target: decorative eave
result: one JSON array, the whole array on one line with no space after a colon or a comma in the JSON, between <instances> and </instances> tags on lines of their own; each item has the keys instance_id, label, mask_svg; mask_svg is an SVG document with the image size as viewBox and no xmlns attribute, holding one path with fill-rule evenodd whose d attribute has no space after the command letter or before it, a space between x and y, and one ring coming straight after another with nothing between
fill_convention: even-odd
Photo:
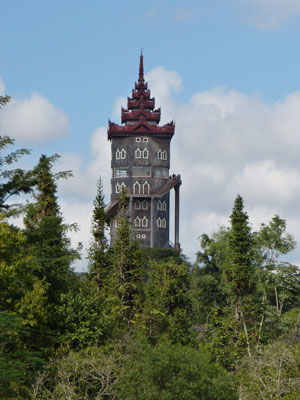
<instances>
[{"instance_id":1,"label":"decorative eave","mask_svg":"<svg viewBox=\"0 0 300 400\"><path fill-rule=\"evenodd\" d=\"M130 136L142 134L152 136L173 137L175 129L175 125L173 121L162 126L154 125L149 124L142 115L137 122L133 125L124 125L122 126L114 123L109 120L108 136L108 140L110 140L115 136Z\"/></svg>"},{"instance_id":2,"label":"decorative eave","mask_svg":"<svg viewBox=\"0 0 300 400\"><path fill-rule=\"evenodd\" d=\"M153 99L146 100L142 98L136 99L128 98L127 103L127 107L130 111L130 109L135 109L143 107L143 108L147 108L153 110L155 106L155 100Z\"/></svg>"},{"instance_id":3,"label":"decorative eave","mask_svg":"<svg viewBox=\"0 0 300 400\"><path fill-rule=\"evenodd\" d=\"M127 121L134 121L138 120L142 116L144 117L146 121L153 121L157 123L159 123L161 114L161 110L159 109L153 111L149 111L145 110L142 106L139 110L134 111L130 111L125 109L122 107L121 112L121 123L125 123Z\"/></svg>"}]
</instances>

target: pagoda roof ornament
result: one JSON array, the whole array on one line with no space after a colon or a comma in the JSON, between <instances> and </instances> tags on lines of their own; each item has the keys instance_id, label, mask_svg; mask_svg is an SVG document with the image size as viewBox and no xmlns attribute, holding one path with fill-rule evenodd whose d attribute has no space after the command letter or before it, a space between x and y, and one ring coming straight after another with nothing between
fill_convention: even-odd
<instances>
[{"instance_id":1,"label":"pagoda roof ornament","mask_svg":"<svg viewBox=\"0 0 300 400\"><path fill-rule=\"evenodd\" d=\"M150 97L150 91L147 82L144 81L144 76L143 54L141 50L139 66L138 82L135 83L135 87L132 91L132 97L128 97L127 102L127 109L121 108L121 123L126 125L118 125L109 121L108 138L109 140L114 135L128 135L140 133L144 133L161 136L167 136L169 137L173 135L175 126L173 120L171 123L161 126L159 126L161 112L160 108L155 110L155 99Z\"/></svg>"}]
</instances>

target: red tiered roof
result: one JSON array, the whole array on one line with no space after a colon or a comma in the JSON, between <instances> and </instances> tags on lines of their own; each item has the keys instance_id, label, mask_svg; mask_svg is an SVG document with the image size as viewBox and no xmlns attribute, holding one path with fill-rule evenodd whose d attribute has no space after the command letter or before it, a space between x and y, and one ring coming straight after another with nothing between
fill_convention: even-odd
<instances>
[{"instance_id":1,"label":"red tiered roof","mask_svg":"<svg viewBox=\"0 0 300 400\"><path fill-rule=\"evenodd\" d=\"M140 57L139 74L138 81L135 85L135 89L132 90L132 98L128 97L127 109L121 108L121 123L126 125L119 125L109 121L108 136L110 140L115 133L118 136L123 134L127 136L133 134L141 134L169 136L173 136L175 128L175 125L173 121L163 126L159 126L161 112L160 108L155 110L155 99L150 97L150 91L147 84L144 79L143 56L141 53ZM130 124L126 124L129 122L130 120Z\"/></svg>"}]
</instances>

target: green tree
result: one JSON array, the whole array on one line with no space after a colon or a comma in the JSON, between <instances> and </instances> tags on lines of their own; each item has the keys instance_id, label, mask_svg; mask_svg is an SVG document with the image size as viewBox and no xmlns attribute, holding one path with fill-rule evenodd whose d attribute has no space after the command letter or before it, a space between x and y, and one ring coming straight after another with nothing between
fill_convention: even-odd
<instances>
[{"instance_id":1,"label":"green tree","mask_svg":"<svg viewBox=\"0 0 300 400\"><path fill-rule=\"evenodd\" d=\"M251 321L253 309L253 299L251 296L255 288L255 269L253 261L253 239L248 220L248 215L244 210L243 199L239 194L235 200L231 216L230 215L231 227L228 240L228 255L223 268L223 277L225 285L225 291L234 309L236 321L240 321L243 328L247 344L248 354L251 355L249 333L246 321Z\"/></svg>"},{"instance_id":2,"label":"green tree","mask_svg":"<svg viewBox=\"0 0 300 400\"><path fill-rule=\"evenodd\" d=\"M221 367L212 362L210 354L206 351L199 352L191 348L178 344L162 343L155 347L145 346L140 347L135 344L135 348L130 351L129 357L125 358L124 367L120 376L116 384L117 399L138 400L196 400L200 399L205 400L231 400L238 399L233 384L233 380L227 372Z\"/></svg>"},{"instance_id":3,"label":"green tree","mask_svg":"<svg viewBox=\"0 0 300 400\"><path fill-rule=\"evenodd\" d=\"M190 331L191 323L190 319L191 309L191 299L189 291L189 268L186 263L178 264L171 260L167 262L152 262L147 272L147 281L145 285L145 299L143 307L143 326L145 327L147 336L152 344L157 343L163 336L175 343L187 343L190 339Z\"/></svg>"},{"instance_id":4,"label":"green tree","mask_svg":"<svg viewBox=\"0 0 300 400\"><path fill-rule=\"evenodd\" d=\"M115 274L114 285L114 290L116 290L120 306L120 319L128 324L138 317L141 310L143 295L143 282L144 278L142 254L138 243L133 239L127 211L128 203L128 198L125 191L123 192L119 200L119 205L118 214L116 218L118 228L113 248L114 253L113 260L114 276Z\"/></svg>"},{"instance_id":5,"label":"green tree","mask_svg":"<svg viewBox=\"0 0 300 400\"><path fill-rule=\"evenodd\" d=\"M89 250L89 263L90 275L96 281L99 288L101 288L108 283L108 278L111 274L112 269L108 254L108 242L105 233L107 226L107 215L105 211L105 206L103 188L101 177L100 177L97 183L97 193L93 204L94 204L92 224L92 232L93 240Z\"/></svg>"},{"instance_id":6,"label":"green tree","mask_svg":"<svg viewBox=\"0 0 300 400\"><path fill-rule=\"evenodd\" d=\"M71 248L67 232L70 227L63 223L63 218L60 211L56 194L57 190L56 180L62 177L66 177L70 176L70 171L53 174L52 169L53 163L57 160L58 156L47 157L43 154L33 172L36 182L35 203L28 204L26 214L24 220L28 243L35 260L35 273L39 279L43 280L49 285L48 292L48 298L51 303L58 303L61 292L67 292L67 284L73 273L70 268L71 262L80 257L78 252Z\"/></svg>"}]
</instances>

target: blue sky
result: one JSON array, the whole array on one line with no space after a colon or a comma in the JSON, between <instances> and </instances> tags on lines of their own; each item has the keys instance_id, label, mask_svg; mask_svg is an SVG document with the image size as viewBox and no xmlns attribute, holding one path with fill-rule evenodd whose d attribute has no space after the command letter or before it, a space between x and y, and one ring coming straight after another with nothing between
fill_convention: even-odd
<instances>
[{"instance_id":1,"label":"blue sky","mask_svg":"<svg viewBox=\"0 0 300 400\"><path fill-rule=\"evenodd\" d=\"M137 77L139 53L143 47L145 68L152 93L161 107L164 122L174 118L177 126L173 144L172 168L183 175L182 198L182 246L191 259L200 246L197 237L205 232L212 232L219 225L227 222L235 195L241 192L254 227L269 220L276 212L288 221L288 226L299 242L298 224L300 220L297 202L300 191L300 169L298 158L300 111L299 77L300 63L300 0L229 0L145 1L55 0L48 1L28 0L0 0L0 41L0 92L10 94L13 99L12 103L0 112L0 134L7 133L16 138L17 143L33 149L32 162L36 162L41 153L62 155L59 167L74 170L74 180L60 184L62 207L67 219L79 222L83 230L73 240L82 240L87 247L89 238L89 220L96 178L101 174L106 181L107 200L109 193L109 155L105 134L108 117L119 123L119 107L126 104L124 98L129 95ZM300 253L295 252L294 260L300 260Z\"/></svg>"}]
</instances>

